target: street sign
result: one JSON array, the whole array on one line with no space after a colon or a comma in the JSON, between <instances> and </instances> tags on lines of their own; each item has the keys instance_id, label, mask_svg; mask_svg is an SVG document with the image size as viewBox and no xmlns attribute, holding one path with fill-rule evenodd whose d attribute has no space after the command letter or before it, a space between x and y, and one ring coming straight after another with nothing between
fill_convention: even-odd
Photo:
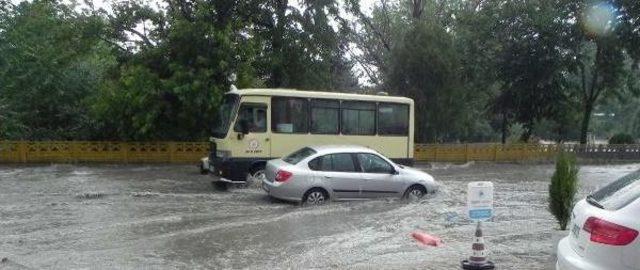
<instances>
[{"instance_id":1,"label":"street sign","mask_svg":"<svg viewBox=\"0 0 640 270\"><path fill-rule=\"evenodd\" d=\"M478 182L472 182L468 184L467 195L467 214L470 219L476 221L482 221L490 219L493 215L493 183L488 181L482 181Z\"/></svg>"}]
</instances>

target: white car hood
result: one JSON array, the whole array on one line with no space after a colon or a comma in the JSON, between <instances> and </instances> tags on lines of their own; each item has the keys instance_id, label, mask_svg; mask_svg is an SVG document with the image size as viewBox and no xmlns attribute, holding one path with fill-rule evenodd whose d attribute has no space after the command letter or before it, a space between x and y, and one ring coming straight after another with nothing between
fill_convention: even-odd
<instances>
[{"instance_id":1,"label":"white car hood","mask_svg":"<svg viewBox=\"0 0 640 270\"><path fill-rule=\"evenodd\" d=\"M400 168L402 174L406 175L412 178L414 178L420 181L437 188L438 185L433 177L429 174L423 171L413 168L404 166L403 168Z\"/></svg>"}]
</instances>

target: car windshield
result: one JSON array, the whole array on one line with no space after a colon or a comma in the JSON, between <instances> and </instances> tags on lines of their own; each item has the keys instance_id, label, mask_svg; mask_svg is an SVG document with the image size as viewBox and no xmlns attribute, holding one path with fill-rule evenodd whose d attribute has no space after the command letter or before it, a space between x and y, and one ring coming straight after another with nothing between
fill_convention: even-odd
<instances>
[{"instance_id":1,"label":"car windshield","mask_svg":"<svg viewBox=\"0 0 640 270\"><path fill-rule=\"evenodd\" d=\"M224 138L228 131L231 122L234 117L237 110L239 98L238 95L232 94L228 94L224 96L221 106L220 105L212 131L212 135L217 138Z\"/></svg>"},{"instance_id":2,"label":"car windshield","mask_svg":"<svg viewBox=\"0 0 640 270\"><path fill-rule=\"evenodd\" d=\"M636 171L617 180L602 188L589 196L588 199L591 203L602 206L602 208L610 210L616 210L624 207L634 201L640 198L640 171Z\"/></svg>"},{"instance_id":3,"label":"car windshield","mask_svg":"<svg viewBox=\"0 0 640 270\"><path fill-rule=\"evenodd\" d=\"M298 163L302 160L316 153L316 151L308 147L304 147L304 148L298 150L283 158L284 161L286 162L294 165Z\"/></svg>"}]
</instances>

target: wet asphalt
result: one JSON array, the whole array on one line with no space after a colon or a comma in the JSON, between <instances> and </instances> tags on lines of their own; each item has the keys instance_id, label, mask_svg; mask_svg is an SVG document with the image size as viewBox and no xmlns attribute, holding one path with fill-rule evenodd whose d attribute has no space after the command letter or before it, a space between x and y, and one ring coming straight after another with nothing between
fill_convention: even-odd
<instances>
[{"instance_id":1,"label":"wet asphalt","mask_svg":"<svg viewBox=\"0 0 640 270\"><path fill-rule=\"evenodd\" d=\"M495 186L495 217L484 225L485 239L490 258L501 269L552 269L555 261L555 245L567 232L559 231L553 218L547 211L547 189L554 166L550 164L469 164L460 165L445 164L421 165L421 169L431 173L442 186L439 192L419 202L409 203L396 199L335 203L319 207L301 207L294 204L270 200L259 188L233 188L226 192L216 191L211 184L212 176L199 175L196 166L154 165L49 165L27 166L0 165L0 269L351 269L459 269L459 261L470 255L474 225L464 217L466 183L473 181L493 181ZM582 166L580 172L580 197L625 174L640 168L640 164ZM445 243L440 247L425 247L417 245L410 235L416 229L440 237Z\"/></svg>"}]
</instances>

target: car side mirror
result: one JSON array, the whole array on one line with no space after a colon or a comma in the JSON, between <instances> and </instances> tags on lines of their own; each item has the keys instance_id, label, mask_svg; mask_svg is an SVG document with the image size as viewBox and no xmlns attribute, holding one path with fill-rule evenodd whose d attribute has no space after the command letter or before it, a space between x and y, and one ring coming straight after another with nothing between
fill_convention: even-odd
<instances>
[{"instance_id":1,"label":"car side mirror","mask_svg":"<svg viewBox=\"0 0 640 270\"><path fill-rule=\"evenodd\" d=\"M395 175L399 175L399 171L394 168L394 170L393 168L390 174Z\"/></svg>"}]
</instances>

